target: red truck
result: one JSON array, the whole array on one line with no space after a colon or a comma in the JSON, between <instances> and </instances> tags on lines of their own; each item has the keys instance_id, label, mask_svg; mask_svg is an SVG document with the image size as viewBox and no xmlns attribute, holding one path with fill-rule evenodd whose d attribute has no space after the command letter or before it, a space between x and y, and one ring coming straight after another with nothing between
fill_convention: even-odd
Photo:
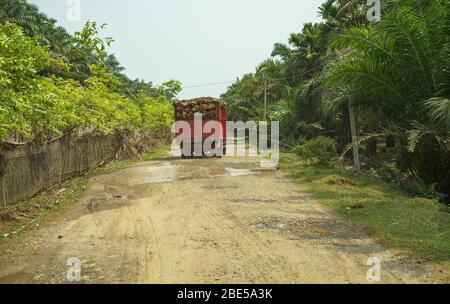
<instances>
[{"instance_id":1,"label":"red truck","mask_svg":"<svg viewBox=\"0 0 450 304\"><path fill-rule=\"evenodd\" d=\"M183 100L174 102L175 114L175 119L178 125L176 136L180 142L181 156L184 158L190 156L210 156L221 157L226 154L227 127L226 104L223 100L209 97L203 97L190 100ZM205 142L208 138L213 141L211 145L207 144L206 151L204 146ZM201 121L195 119L197 113L197 119L201 113Z\"/></svg>"}]
</instances>

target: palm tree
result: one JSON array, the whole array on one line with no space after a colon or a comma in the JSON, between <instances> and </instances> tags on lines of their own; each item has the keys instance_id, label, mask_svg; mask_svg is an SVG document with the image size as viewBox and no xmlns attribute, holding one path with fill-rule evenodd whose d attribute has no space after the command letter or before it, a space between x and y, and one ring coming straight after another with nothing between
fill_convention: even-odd
<instances>
[{"instance_id":1,"label":"palm tree","mask_svg":"<svg viewBox=\"0 0 450 304\"><path fill-rule=\"evenodd\" d=\"M326 52L327 38L324 34L324 24L319 24L305 23L301 33L294 33L290 35L289 44L280 43L276 43L272 53L272 57L279 58L284 65L284 77L291 79L290 83L298 83L305 79L311 78L317 72L316 68L320 66L323 61L323 57Z\"/></svg>"},{"instance_id":2,"label":"palm tree","mask_svg":"<svg viewBox=\"0 0 450 304\"><path fill-rule=\"evenodd\" d=\"M24 0L2 0L0 3L0 25L9 22L14 23L20 26L24 31L24 33L30 36L37 36L42 44L49 46L51 51L59 55L67 53L70 46L70 36L65 29L56 25L56 20L47 17L45 14L41 13L35 5L31 4Z\"/></svg>"},{"instance_id":3,"label":"palm tree","mask_svg":"<svg viewBox=\"0 0 450 304\"><path fill-rule=\"evenodd\" d=\"M325 63L330 59L327 53L328 38L325 25L321 23L319 24L306 23L300 33L295 33L291 34L287 44L277 43L271 55L281 60L283 75L279 84L282 88L283 93L280 97L280 104L274 110L274 115L283 120L289 125L291 125L290 130L296 130L289 135L296 137L302 136L308 138L319 132L323 131L320 122L322 120L321 109L322 92L321 85L322 81L321 72Z\"/></svg>"},{"instance_id":4,"label":"palm tree","mask_svg":"<svg viewBox=\"0 0 450 304\"><path fill-rule=\"evenodd\" d=\"M114 75L119 77L123 76L123 71L124 73L125 69L120 63L114 54L111 54L107 56L105 60L105 65L110 73Z\"/></svg>"},{"instance_id":5,"label":"palm tree","mask_svg":"<svg viewBox=\"0 0 450 304\"><path fill-rule=\"evenodd\" d=\"M37 7L28 3L24 0L2 0L0 3L0 24L5 24L3 23L10 22L15 23L20 26L26 30L28 34L32 35L38 31L38 24Z\"/></svg>"},{"instance_id":6,"label":"palm tree","mask_svg":"<svg viewBox=\"0 0 450 304\"><path fill-rule=\"evenodd\" d=\"M334 33L338 33L344 29L351 26L355 26L365 24L368 22L366 14L368 8L365 0L328 0L319 7L319 14L325 21L329 31Z\"/></svg>"},{"instance_id":7,"label":"palm tree","mask_svg":"<svg viewBox=\"0 0 450 304\"><path fill-rule=\"evenodd\" d=\"M448 168L450 165L447 157L450 150L447 140L443 140L448 134L448 125L443 124L448 120L448 102L450 95L450 67L448 59L450 55L450 46L448 16L448 3L441 1L426 1L421 4L400 6L383 17L380 23L372 26L363 26L346 29L333 41L332 46L336 49L352 49L330 68L326 84L331 91L344 86L363 115L386 125L392 125L399 143L399 162L402 168L411 168L418 171L420 176L428 183L448 180L440 168Z\"/></svg>"}]
</instances>

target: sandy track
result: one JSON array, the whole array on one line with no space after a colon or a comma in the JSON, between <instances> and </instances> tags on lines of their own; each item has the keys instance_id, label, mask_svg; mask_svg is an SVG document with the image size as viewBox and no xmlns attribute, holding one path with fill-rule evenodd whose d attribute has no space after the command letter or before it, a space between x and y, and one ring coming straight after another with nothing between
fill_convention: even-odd
<instances>
[{"instance_id":1,"label":"sandy track","mask_svg":"<svg viewBox=\"0 0 450 304\"><path fill-rule=\"evenodd\" d=\"M367 258L376 257L382 261L382 283L426 281L424 272L415 265L408 264L395 252L384 248L353 224L335 214L322 205L309 199L282 171L256 172L257 160L249 158L197 159L186 160L169 158L158 161L140 163L131 168L92 179L87 194L78 204L66 212L65 218L37 230L4 252L0 266L0 282L66 283L67 259L76 256L81 262L82 283L111 283L367 283Z\"/></svg>"}]
</instances>

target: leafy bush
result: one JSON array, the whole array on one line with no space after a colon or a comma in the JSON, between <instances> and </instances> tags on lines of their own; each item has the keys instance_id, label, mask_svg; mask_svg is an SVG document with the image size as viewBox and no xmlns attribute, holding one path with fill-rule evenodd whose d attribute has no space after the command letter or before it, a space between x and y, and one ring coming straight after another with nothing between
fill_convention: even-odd
<instances>
[{"instance_id":1,"label":"leafy bush","mask_svg":"<svg viewBox=\"0 0 450 304\"><path fill-rule=\"evenodd\" d=\"M407 193L414 196L420 196L432 198L442 201L444 199L443 195L436 191L435 185L428 185L422 180L417 172L411 170L407 171L401 171L395 164L383 163L380 167L375 170L378 176L388 183L394 184Z\"/></svg>"},{"instance_id":2,"label":"leafy bush","mask_svg":"<svg viewBox=\"0 0 450 304\"><path fill-rule=\"evenodd\" d=\"M25 141L30 139L47 140L65 133L74 128L99 130L105 133L109 133L119 130L148 129L159 130L163 128L168 129L172 123L173 117L173 109L166 96L168 91L163 86L159 92L160 96L154 98L143 92L137 96L132 97L119 93L115 88L121 83L117 77L109 73L101 62L89 65L90 75L83 82L73 79L66 79L56 75L46 76L44 72L49 66L57 65L65 69L66 64L52 57L47 47L40 45L38 39L24 35L21 28L11 22L0 26L0 141L6 140ZM104 47L95 37L83 37L88 40L87 47L94 52L102 52ZM169 88L172 95L179 89L175 81L171 84L173 88ZM88 24L87 28L92 29L93 24ZM95 44L100 43L100 50Z\"/></svg>"},{"instance_id":3,"label":"leafy bush","mask_svg":"<svg viewBox=\"0 0 450 304\"><path fill-rule=\"evenodd\" d=\"M13 130L20 129L24 135L30 135L34 129L39 127L35 120L47 120L47 115L45 108L52 105L43 104L43 100L38 95L42 96L37 79L37 74L49 65L51 60L47 48L39 46L37 38L30 38L25 36L19 27L10 23L0 26L0 114L0 136L4 136Z\"/></svg>"},{"instance_id":4,"label":"leafy bush","mask_svg":"<svg viewBox=\"0 0 450 304\"><path fill-rule=\"evenodd\" d=\"M145 106L143 113L144 127L155 130L166 129L170 128L174 121L174 109L171 103L167 100L165 96L160 96L157 100L149 98L148 102Z\"/></svg>"},{"instance_id":5,"label":"leafy bush","mask_svg":"<svg viewBox=\"0 0 450 304\"><path fill-rule=\"evenodd\" d=\"M325 164L330 162L336 155L336 142L331 137L320 136L308 141L304 144L296 146L293 150L293 152L302 158L306 163L310 163Z\"/></svg>"}]
</instances>

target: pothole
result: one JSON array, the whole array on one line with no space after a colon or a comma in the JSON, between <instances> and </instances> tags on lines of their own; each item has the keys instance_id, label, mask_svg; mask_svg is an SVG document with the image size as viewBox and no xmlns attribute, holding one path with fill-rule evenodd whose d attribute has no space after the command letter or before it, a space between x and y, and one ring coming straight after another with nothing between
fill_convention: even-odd
<instances>
[{"instance_id":1,"label":"pothole","mask_svg":"<svg viewBox=\"0 0 450 304\"><path fill-rule=\"evenodd\" d=\"M240 198L236 199L233 199L227 200L234 203L273 203L277 202L276 200L272 199L254 198Z\"/></svg>"},{"instance_id":2,"label":"pothole","mask_svg":"<svg viewBox=\"0 0 450 304\"><path fill-rule=\"evenodd\" d=\"M98 196L89 198L86 204L87 209L91 212L101 211L103 210L107 210L120 207L125 205L129 203L129 199L126 195L106 193L101 196Z\"/></svg>"},{"instance_id":3,"label":"pothole","mask_svg":"<svg viewBox=\"0 0 450 304\"><path fill-rule=\"evenodd\" d=\"M325 219L323 220L304 220L275 217L268 217L264 218L261 218L250 225L259 229L268 229L277 230L295 236L296 238L311 239L334 238L344 238L355 237L357 233L354 230L348 223L339 221Z\"/></svg>"}]
</instances>

